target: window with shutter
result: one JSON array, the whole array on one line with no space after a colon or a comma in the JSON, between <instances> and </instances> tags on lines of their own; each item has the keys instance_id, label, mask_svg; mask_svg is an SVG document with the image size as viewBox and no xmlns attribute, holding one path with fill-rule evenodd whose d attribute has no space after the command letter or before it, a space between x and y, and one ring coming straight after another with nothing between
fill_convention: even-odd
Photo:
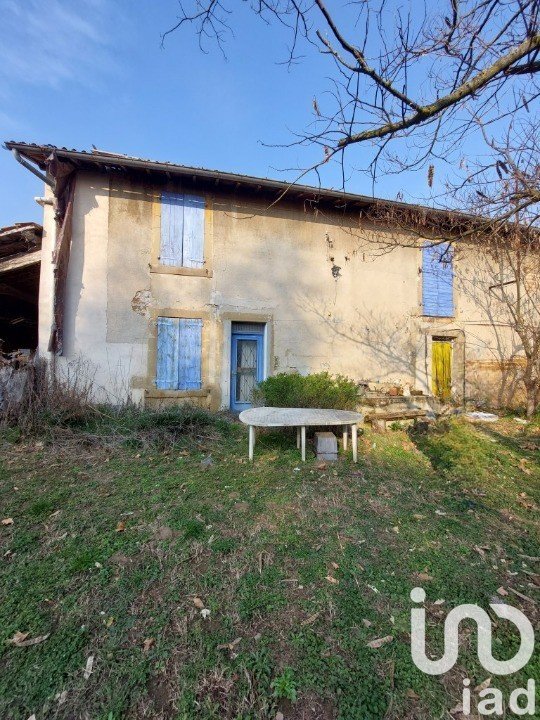
<instances>
[{"instance_id":1,"label":"window with shutter","mask_svg":"<svg viewBox=\"0 0 540 720\"><path fill-rule=\"evenodd\" d=\"M452 317L454 313L453 286L453 258L452 247L447 243L440 244L435 246L428 243L422 248L422 280L423 314L427 316L438 317Z\"/></svg>"},{"instance_id":2,"label":"window with shutter","mask_svg":"<svg viewBox=\"0 0 540 720\"><path fill-rule=\"evenodd\" d=\"M157 323L157 352L156 375L156 388L162 390L196 390L201 389L202 385L201 365L202 361L202 319L175 318L159 317Z\"/></svg>"},{"instance_id":3,"label":"window with shutter","mask_svg":"<svg viewBox=\"0 0 540 720\"><path fill-rule=\"evenodd\" d=\"M169 193L163 192L161 198L161 221L160 264L170 266L194 268L204 268L204 232L205 198L187 194Z\"/></svg>"}]
</instances>

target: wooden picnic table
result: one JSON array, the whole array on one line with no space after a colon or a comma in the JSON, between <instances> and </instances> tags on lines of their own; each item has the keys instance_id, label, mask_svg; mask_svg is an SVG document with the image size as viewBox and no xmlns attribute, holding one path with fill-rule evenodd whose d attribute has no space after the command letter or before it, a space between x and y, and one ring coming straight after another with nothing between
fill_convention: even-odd
<instances>
[{"instance_id":1,"label":"wooden picnic table","mask_svg":"<svg viewBox=\"0 0 540 720\"><path fill-rule=\"evenodd\" d=\"M240 413L239 419L249 427L249 459L253 460L255 441L255 427L297 427L297 447L301 448L302 462L306 460L306 427L329 426L343 426L343 448L347 451L348 428L351 427L352 449L354 462L357 462L357 450L358 424L363 422L363 417L361 413L350 411L327 409L260 407L258 407L246 410Z\"/></svg>"}]
</instances>

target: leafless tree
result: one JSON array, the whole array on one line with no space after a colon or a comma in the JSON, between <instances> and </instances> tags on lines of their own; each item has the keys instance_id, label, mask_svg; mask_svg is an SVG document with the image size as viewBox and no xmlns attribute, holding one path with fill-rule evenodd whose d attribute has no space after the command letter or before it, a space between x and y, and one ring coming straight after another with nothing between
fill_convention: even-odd
<instances>
[{"instance_id":1,"label":"leafless tree","mask_svg":"<svg viewBox=\"0 0 540 720\"><path fill-rule=\"evenodd\" d=\"M538 223L540 208L540 164L539 127L536 119L525 122L511 123L503 143L498 143L482 128L486 144L492 151L491 162L478 160L461 185L453 189L466 207L475 211L481 219L475 242L481 246L492 283L487 289L499 303L507 321L519 338L525 358L522 381L526 391L528 417L535 413L540 403L540 230Z\"/></svg>"},{"instance_id":2,"label":"leafless tree","mask_svg":"<svg viewBox=\"0 0 540 720\"><path fill-rule=\"evenodd\" d=\"M248 0L247 5L275 32L287 32L290 46L286 63L295 63L306 47L318 50L328 58L328 68L321 80L321 94L313 100L313 122L293 139L293 143L321 148L310 170L336 158L342 160L345 149L359 145L370 146L368 168L374 175L379 167L386 172L420 167L435 157L445 160L464 138L477 130L477 122L498 127L530 109L538 95L537 74L540 68L539 0L446 0L438 3L419 0L361 0L331 4L320 0ZM232 0L179 0L180 16L163 38L187 25L194 26L202 49L214 40L223 49L243 3Z\"/></svg>"},{"instance_id":3,"label":"leafless tree","mask_svg":"<svg viewBox=\"0 0 540 720\"><path fill-rule=\"evenodd\" d=\"M432 214L376 203L370 219L408 229L387 246L427 238L432 242L481 243L493 278L488 290L497 300L521 343L526 360L522 378L527 394L527 412L532 415L540 403L540 264L538 218L540 203L540 160L538 108L540 60L539 0L442 0L438 3L418 0L360 0L340 3L321 0L247 0L245 4L274 31L289 34L288 64L295 63L307 47L319 51L329 60L319 95L313 99L313 121L294 136L290 143L315 148L318 154L299 171L299 177L330 162L341 162L343 186L346 179L345 152L359 145L367 161L358 167L373 175L425 168L429 187L433 184L434 162L449 164L444 194L439 198L441 207L459 207L466 212ZM163 38L187 25L195 28L201 48L214 41L223 51L240 5L236 0L179 0L180 16ZM463 158L459 149L477 139L478 152L474 158Z\"/></svg>"}]
</instances>

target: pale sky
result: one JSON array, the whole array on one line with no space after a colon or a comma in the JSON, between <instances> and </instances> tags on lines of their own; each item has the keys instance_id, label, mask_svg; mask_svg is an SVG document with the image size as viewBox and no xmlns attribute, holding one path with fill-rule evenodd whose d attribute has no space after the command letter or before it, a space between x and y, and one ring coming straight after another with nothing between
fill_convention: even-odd
<instances>
[{"instance_id":1,"label":"pale sky","mask_svg":"<svg viewBox=\"0 0 540 720\"><path fill-rule=\"evenodd\" d=\"M280 179L292 179L294 174L279 172L286 168L308 166L313 159L313 151L264 146L291 142L291 131L302 129L313 119L312 99L320 93L329 70L325 60L314 51L291 70L277 63L286 57L286 38L278 29L266 26L240 2L234 34L226 40L227 59L212 45L207 53L200 52L195 34L188 30L170 36L162 49L160 35L174 23L178 10L176 0L0 0L0 139L44 143L89 150L93 147L154 159ZM41 209L32 198L43 193L40 183L2 148L0 152L0 226L41 218ZM374 193L382 197L429 202L430 191L425 171L379 178ZM346 190L370 195L373 190L369 177L351 170ZM328 187L340 186L338 169L327 166L322 169L322 184ZM348 156L354 169L355 153ZM357 160L366 149L358 148Z\"/></svg>"}]
</instances>

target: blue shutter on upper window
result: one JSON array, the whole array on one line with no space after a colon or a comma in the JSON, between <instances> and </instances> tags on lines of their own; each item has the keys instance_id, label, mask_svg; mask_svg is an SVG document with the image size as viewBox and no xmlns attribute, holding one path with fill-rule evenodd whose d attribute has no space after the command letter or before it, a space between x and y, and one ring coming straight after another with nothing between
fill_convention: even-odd
<instances>
[{"instance_id":1,"label":"blue shutter on upper window","mask_svg":"<svg viewBox=\"0 0 540 720\"><path fill-rule=\"evenodd\" d=\"M204 264L204 228L205 202L204 198L190 195L184 195L184 218L183 241L183 258L182 265L185 267L198 268L202 268Z\"/></svg>"},{"instance_id":2,"label":"blue shutter on upper window","mask_svg":"<svg viewBox=\"0 0 540 720\"><path fill-rule=\"evenodd\" d=\"M454 313L453 290L453 251L449 243L435 245L427 244L422 248L422 274L423 314L427 316L440 317L452 317Z\"/></svg>"},{"instance_id":3,"label":"blue shutter on upper window","mask_svg":"<svg viewBox=\"0 0 540 720\"><path fill-rule=\"evenodd\" d=\"M159 317L157 323L157 346L156 385L157 389L166 390L186 390L201 389L202 385L201 365L202 361L202 319L171 318Z\"/></svg>"},{"instance_id":4,"label":"blue shutter on upper window","mask_svg":"<svg viewBox=\"0 0 540 720\"><path fill-rule=\"evenodd\" d=\"M161 200L161 227L160 264L170 266L182 266L182 258L184 214L184 208L183 195L171 193L162 193Z\"/></svg>"},{"instance_id":5,"label":"blue shutter on upper window","mask_svg":"<svg viewBox=\"0 0 540 720\"><path fill-rule=\"evenodd\" d=\"M197 196L163 192L161 198L161 223L160 264L179 267L200 268L204 267L204 232L205 198Z\"/></svg>"}]
</instances>

